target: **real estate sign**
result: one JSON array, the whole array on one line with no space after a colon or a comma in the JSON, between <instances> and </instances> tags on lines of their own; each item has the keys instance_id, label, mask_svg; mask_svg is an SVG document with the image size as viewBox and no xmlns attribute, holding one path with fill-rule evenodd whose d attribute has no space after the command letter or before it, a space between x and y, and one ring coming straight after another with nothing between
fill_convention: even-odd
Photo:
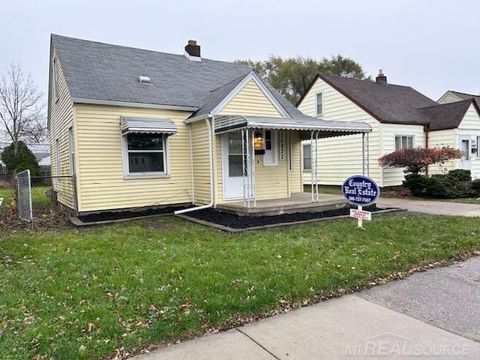
<instances>
[{"instance_id":1,"label":"real estate sign","mask_svg":"<svg viewBox=\"0 0 480 360\"><path fill-rule=\"evenodd\" d=\"M371 220L371 213L363 210L363 206L373 205L377 200L380 194L380 189L374 181L368 177L361 175L355 175L345 180L342 186L342 192L345 198L352 204L357 205L358 209L350 209L350 216L354 218L358 219L358 227L362 228L363 220Z\"/></svg>"}]
</instances>

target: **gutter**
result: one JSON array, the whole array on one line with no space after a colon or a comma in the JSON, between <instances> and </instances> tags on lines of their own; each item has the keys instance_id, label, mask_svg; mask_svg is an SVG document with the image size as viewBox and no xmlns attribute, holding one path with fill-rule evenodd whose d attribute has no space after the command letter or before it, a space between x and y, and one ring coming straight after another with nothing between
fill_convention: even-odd
<instances>
[{"instance_id":1,"label":"gutter","mask_svg":"<svg viewBox=\"0 0 480 360\"><path fill-rule=\"evenodd\" d=\"M208 129L209 139L209 151L210 173L210 203L206 205L199 206L181 210L175 211L174 214L177 215L185 213L204 209L213 207L214 203L214 174L213 157L212 142L213 144L212 126L210 122L211 117L204 119ZM192 173L193 175L193 168Z\"/></svg>"}]
</instances>

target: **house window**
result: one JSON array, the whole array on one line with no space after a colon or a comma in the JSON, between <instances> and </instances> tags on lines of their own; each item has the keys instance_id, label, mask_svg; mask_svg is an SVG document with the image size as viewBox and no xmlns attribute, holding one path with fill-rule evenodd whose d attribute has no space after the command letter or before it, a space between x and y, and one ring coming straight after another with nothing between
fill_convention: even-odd
<instances>
[{"instance_id":1,"label":"house window","mask_svg":"<svg viewBox=\"0 0 480 360\"><path fill-rule=\"evenodd\" d=\"M279 164L278 163L277 156L277 132L275 131L269 130L265 130L264 135L265 148L264 161L264 165L270 166Z\"/></svg>"},{"instance_id":2,"label":"house window","mask_svg":"<svg viewBox=\"0 0 480 360\"><path fill-rule=\"evenodd\" d=\"M59 75L58 62L56 58L53 58L53 79L54 77L53 86L53 99L54 97L55 101L58 101L59 97L60 88L59 79Z\"/></svg>"},{"instance_id":3,"label":"house window","mask_svg":"<svg viewBox=\"0 0 480 360\"><path fill-rule=\"evenodd\" d=\"M75 172L75 162L74 164L75 159L74 142L73 131L73 127L68 128L68 135L69 155L69 159L70 175L73 176Z\"/></svg>"},{"instance_id":4,"label":"house window","mask_svg":"<svg viewBox=\"0 0 480 360\"><path fill-rule=\"evenodd\" d=\"M317 93L316 96L316 115L319 116L323 114L323 94L321 93Z\"/></svg>"},{"instance_id":5,"label":"house window","mask_svg":"<svg viewBox=\"0 0 480 360\"><path fill-rule=\"evenodd\" d=\"M311 150L311 144L304 144L303 147L303 169L306 170L310 171L312 167Z\"/></svg>"},{"instance_id":6,"label":"house window","mask_svg":"<svg viewBox=\"0 0 480 360\"><path fill-rule=\"evenodd\" d=\"M60 146L59 139L56 139L55 144L55 151L56 175L59 176L61 175L61 171L60 152Z\"/></svg>"},{"instance_id":7,"label":"house window","mask_svg":"<svg viewBox=\"0 0 480 360\"><path fill-rule=\"evenodd\" d=\"M156 133L128 133L124 138L124 145L126 153L127 162L126 163L126 173L130 175L155 174L166 174L166 139L164 134Z\"/></svg>"},{"instance_id":8,"label":"house window","mask_svg":"<svg viewBox=\"0 0 480 360\"><path fill-rule=\"evenodd\" d=\"M414 136L410 135L406 136L402 136L399 135L395 136L395 150L408 149L410 149L414 147Z\"/></svg>"}]
</instances>

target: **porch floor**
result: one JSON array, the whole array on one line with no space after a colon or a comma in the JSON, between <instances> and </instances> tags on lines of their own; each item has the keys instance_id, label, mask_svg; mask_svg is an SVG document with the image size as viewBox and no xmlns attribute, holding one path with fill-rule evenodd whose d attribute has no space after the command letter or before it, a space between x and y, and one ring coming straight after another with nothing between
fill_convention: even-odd
<instances>
[{"instance_id":1,"label":"porch floor","mask_svg":"<svg viewBox=\"0 0 480 360\"><path fill-rule=\"evenodd\" d=\"M276 215L300 212L316 212L336 209L344 207L347 203L347 201L343 196L330 194L319 194L319 201L312 202L311 197L311 193L301 192L297 193L292 193L290 197L264 200L257 200L255 209L253 207L253 203L251 201L251 207L249 208L245 206L243 201L234 201L221 203L217 205L217 208L223 210L235 213L241 215L263 216L268 215Z\"/></svg>"}]
</instances>

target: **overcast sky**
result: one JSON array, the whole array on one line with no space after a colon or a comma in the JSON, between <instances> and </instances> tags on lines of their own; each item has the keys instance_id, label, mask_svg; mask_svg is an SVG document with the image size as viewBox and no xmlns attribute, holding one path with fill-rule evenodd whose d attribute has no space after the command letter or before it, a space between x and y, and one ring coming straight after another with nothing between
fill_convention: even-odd
<instances>
[{"instance_id":1,"label":"overcast sky","mask_svg":"<svg viewBox=\"0 0 480 360\"><path fill-rule=\"evenodd\" d=\"M0 72L4 72L7 66L13 61L21 64L26 71L31 73L41 89L46 93L50 33L174 53L182 53L187 39L197 39L202 48L202 56L214 59L228 60L243 59L264 59L270 54L285 56L307 56L318 58L339 54L353 58L361 64L369 75L375 75L381 67L388 77L389 82L411 86L436 100L445 90L450 89L476 94L480 94L480 7L478 1L462 0L398 0L394 1L354 0L333 1L313 0L246 0L234 1L170 0L86 0L80 1L58 0L2 0L2 30L0 38Z\"/></svg>"}]
</instances>

